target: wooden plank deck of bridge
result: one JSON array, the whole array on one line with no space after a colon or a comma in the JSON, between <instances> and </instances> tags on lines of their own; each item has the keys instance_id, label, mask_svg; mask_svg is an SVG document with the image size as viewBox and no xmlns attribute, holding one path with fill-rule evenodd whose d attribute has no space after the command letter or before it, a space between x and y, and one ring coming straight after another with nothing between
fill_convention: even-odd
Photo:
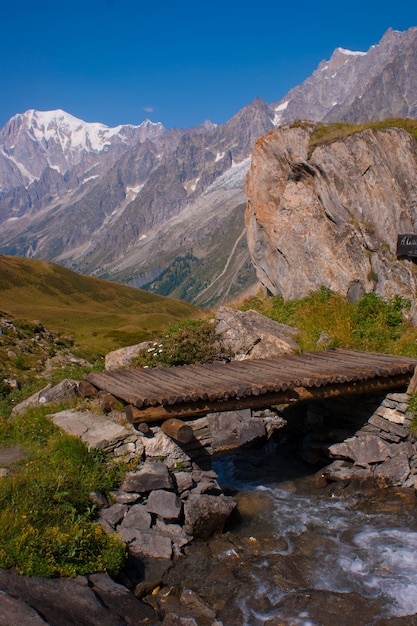
<instances>
[{"instance_id":1,"label":"wooden plank deck of bridge","mask_svg":"<svg viewBox=\"0 0 417 626\"><path fill-rule=\"evenodd\" d=\"M374 353L337 349L322 352L313 352L267 359L239 361L149 369L129 369L88 374L86 380L98 388L122 400L128 406L126 413L131 422L159 421L172 417L189 418L216 411L234 410L248 407L259 408L296 401L406 388L417 365L417 359Z\"/></svg>"}]
</instances>

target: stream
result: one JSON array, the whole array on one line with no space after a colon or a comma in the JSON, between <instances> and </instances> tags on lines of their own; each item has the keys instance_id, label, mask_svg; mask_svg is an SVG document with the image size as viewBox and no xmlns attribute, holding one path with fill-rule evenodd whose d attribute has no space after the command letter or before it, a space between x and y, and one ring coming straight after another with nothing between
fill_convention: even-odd
<instances>
[{"instance_id":1,"label":"stream","mask_svg":"<svg viewBox=\"0 0 417 626\"><path fill-rule=\"evenodd\" d=\"M272 442L264 448L250 451L246 450L217 459L212 465L224 490L235 493L239 501L240 521L223 534L207 543L195 542L186 550L187 556L169 572L167 583L173 585L181 579L181 588L193 590L211 610L202 611L198 624L213 624L217 619L225 626L349 626L395 624L417 624L416 617L405 617L417 614L417 500L412 490L379 490L340 483L327 485L321 476L285 449Z\"/></svg>"}]
</instances>

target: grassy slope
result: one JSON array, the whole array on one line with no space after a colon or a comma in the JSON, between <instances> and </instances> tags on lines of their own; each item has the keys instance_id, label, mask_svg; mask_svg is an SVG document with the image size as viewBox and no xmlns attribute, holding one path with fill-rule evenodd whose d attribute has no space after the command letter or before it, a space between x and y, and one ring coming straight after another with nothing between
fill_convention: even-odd
<instances>
[{"instance_id":1,"label":"grassy slope","mask_svg":"<svg viewBox=\"0 0 417 626\"><path fill-rule=\"evenodd\" d=\"M406 118L389 118L379 121L374 121L361 124L334 123L328 124L306 122L297 120L293 124L294 128L300 126L309 130L311 135L309 150L310 155L317 146L330 144L336 141L342 140L349 136L369 129L374 130L380 130L392 128L397 128L405 130L417 140L417 120Z\"/></svg>"},{"instance_id":2,"label":"grassy slope","mask_svg":"<svg viewBox=\"0 0 417 626\"><path fill-rule=\"evenodd\" d=\"M27 320L38 320L51 331L73 336L77 344L81 344L89 354L102 354L116 348L146 339L154 332L159 331L171 323L181 319L195 316L199 313L197 308L187 303L107 281L78 274L55 264L38 260L0 255L0 312Z\"/></svg>"}]
</instances>

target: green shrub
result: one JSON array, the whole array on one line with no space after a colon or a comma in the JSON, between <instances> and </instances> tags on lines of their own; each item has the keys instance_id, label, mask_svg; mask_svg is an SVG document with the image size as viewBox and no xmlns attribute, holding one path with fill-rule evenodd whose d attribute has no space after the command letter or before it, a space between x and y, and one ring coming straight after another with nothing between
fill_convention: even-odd
<instances>
[{"instance_id":1,"label":"green shrub","mask_svg":"<svg viewBox=\"0 0 417 626\"><path fill-rule=\"evenodd\" d=\"M173 366L186 364L205 363L220 360L227 360L231 354L221 346L218 340L214 325L207 320L191 320L170 327L165 335L154 341L150 347L142 350L134 362L134 366L140 367Z\"/></svg>"},{"instance_id":2,"label":"green shrub","mask_svg":"<svg viewBox=\"0 0 417 626\"><path fill-rule=\"evenodd\" d=\"M378 351L385 351L390 349L396 341L400 338L401 332L406 325L404 312L408 310L410 306L409 301L397 295L392 300L385 300L374 293L365 294L365 295L353 305L354 315L354 327L352 333L352 341L355 346L363 350Z\"/></svg>"},{"instance_id":3,"label":"green shrub","mask_svg":"<svg viewBox=\"0 0 417 626\"><path fill-rule=\"evenodd\" d=\"M298 328L300 332L296 338L301 351L307 351L334 347L381 352L390 352L407 356L417 356L417 332L406 319L411 302L397 295L389 301L374 293L367 294L353 304L343 297L323 287L303 298L286 301L281 296L265 297L256 296L248 299L240 306L244 310L253 309L281 323L285 323ZM331 338L322 348L318 343L323 332Z\"/></svg>"}]
</instances>

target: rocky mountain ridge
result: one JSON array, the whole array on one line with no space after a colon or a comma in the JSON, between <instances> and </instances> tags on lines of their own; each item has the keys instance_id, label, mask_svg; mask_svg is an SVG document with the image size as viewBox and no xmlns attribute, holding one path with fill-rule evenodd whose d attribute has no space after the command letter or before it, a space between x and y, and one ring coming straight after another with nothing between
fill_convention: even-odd
<instances>
[{"instance_id":1,"label":"rocky mountain ridge","mask_svg":"<svg viewBox=\"0 0 417 626\"><path fill-rule=\"evenodd\" d=\"M352 51L337 47L329 61L323 61L308 79L288 92L275 107L276 116L275 124L289 123L296 119L305 119L328 123L337 122L361 123L371 120L380 120L390 117L417 117L417 66L415 62L417 55L417 28L411 28L405 32L395 31L391 28L386 31L379 44L371 46L367 52Z\"/></svg>"},{"instance_id":2,"label":"rocky mountain ridge","mask_svg":"<svg viewBox=\"0 0 417 626\"><path fill-rule=\"evenodd\" d=\"M417 90L417 27L402 33L389 30L379 43L366 52L356 53L339 48L301 85L293 89L278 103L271 105L257 98L225 124L217 126L208 122L196 128L167 130L146 120L139 126L120 126L110 129L100 124L87 124L61 111L49 113L31 111L14 117L0 132L0 253L42 258L63 264L74 270L107 278L206 305L240 294L257 280L246 243L244 212L246 200L243 185L255 141L279 125L299 118L325 121L379 119L388 115L416 116Z\"/></svg>"}]
</instances>

